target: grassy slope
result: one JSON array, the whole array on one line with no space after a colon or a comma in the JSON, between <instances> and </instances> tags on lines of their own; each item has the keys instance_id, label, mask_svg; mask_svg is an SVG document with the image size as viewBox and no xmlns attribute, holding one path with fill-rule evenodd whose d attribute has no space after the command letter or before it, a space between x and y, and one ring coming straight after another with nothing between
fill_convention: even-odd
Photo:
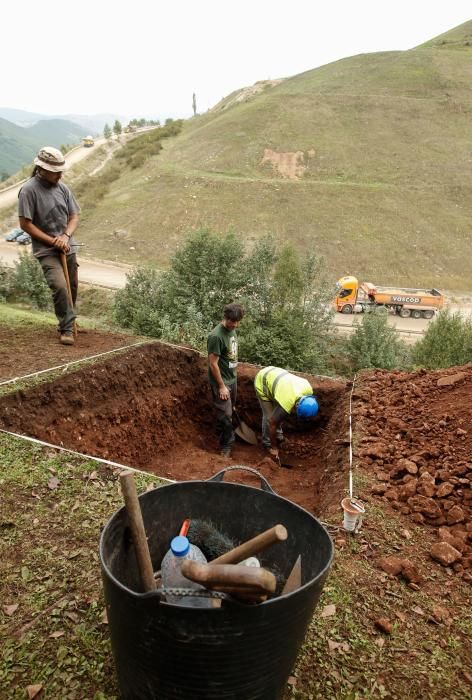
<instances>
[{"instance_id":1,"label":"grassy slope","mask_svg":"<svg viewBox=\"0 0 472 700\"><path fill-rule=\"evenodd\" d=\"M465 43L472 21L452 31L452 39L408 51L362 55L345 59L287 80L225 110L227 101L203 116L190 120L180 136L167 142L161 155L115 182L109 195L94 212L85 212L81 235L89 244L87 255L136 262L150 259L163 266L186 232L203 224L219 230L235 229L249 240L269 232L280 239L291 239L304 250L315 247L325 255L333 278L349 271L383 284L434 285L454 289L469 289L472 276L471 256L464 254L470 243L470 219L472 208L472 189L470 179L470 119L472 111L472 47ZM301 180L286 180L261 162L266 147L279 152L303 151L307 168ZM112 243L111 234L116 227L128 229L133 242Z\"/></svg>"}]
</instances>

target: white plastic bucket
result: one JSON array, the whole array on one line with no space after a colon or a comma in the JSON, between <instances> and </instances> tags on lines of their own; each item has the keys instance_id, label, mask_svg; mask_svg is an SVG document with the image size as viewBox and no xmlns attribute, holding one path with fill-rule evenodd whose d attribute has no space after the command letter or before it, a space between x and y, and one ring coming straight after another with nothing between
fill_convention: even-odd
<instances>
[{"instance_id":1,"label":"white plastic bucket","mask_svg":"<svg viewBox=\"0 0 472 700\"><path fill-rule=\"evenodd\" d=\"M355 531L361 518L363 513L365 513L365 508L363 504L355 498L346 497L342 500L341 504L344 514L343 526L345 530L351 532Z\"/></svg>"}]
</instances>

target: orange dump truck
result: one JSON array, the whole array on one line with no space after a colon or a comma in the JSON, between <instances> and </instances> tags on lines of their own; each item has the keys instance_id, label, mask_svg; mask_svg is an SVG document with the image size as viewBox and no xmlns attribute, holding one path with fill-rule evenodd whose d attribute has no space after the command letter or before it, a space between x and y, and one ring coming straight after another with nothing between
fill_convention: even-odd
<instances>
[{"instance_id":1,"label":"orange dump truck","mask_svg":"<svg viewBox=\"0 0 472 700\"><path fill-rule=\"evenodd\" d=\"M336 296L333 302L337 312L348 314L367 311L375 307L383 307L397 314L403 318L409 317L430 319L444 305L444 296L436 289L420 289L380 287L368 282L359 283L356 277L349 275L341 278L336 285Z\"/></svg>"}]
</instances>

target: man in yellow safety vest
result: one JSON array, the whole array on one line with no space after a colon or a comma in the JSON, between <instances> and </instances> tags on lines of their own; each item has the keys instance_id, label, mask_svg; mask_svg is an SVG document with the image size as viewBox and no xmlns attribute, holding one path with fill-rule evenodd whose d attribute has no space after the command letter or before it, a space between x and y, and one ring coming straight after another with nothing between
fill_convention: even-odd
<instances>
[{"instance_id":1,"label":"man in yellow safety vest","mask_svg":"<svg viewBox=\"0 0 472 700\"><path fill-rule=\"evenodd\" d=\"M254 382L256 394L262 410L262 441L264 446L269 449L272 457L278 459L278 443L283 442L282 420L291 414L305 420L313 418L317 415L319 408L318 403L313 394L313 389L308 381L281 368L270 366L260 370L257 374Z\"/></svg>"}]
</instances>

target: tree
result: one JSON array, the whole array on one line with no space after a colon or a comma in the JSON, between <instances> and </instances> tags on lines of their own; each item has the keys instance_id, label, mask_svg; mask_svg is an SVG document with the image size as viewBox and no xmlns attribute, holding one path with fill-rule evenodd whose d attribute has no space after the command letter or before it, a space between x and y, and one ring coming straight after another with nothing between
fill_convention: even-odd
<instances>
[{"instance_id":1,"label":"tree","mask_svg":"<svg viewBox=\"0 0 472 700\"><path fill-rule=\"evenodd\" d=\"M436 318L428 327L426 332L421 340L417 342L412 351L412 359L415 364L430 369L438 369L472 362L472 319L464 318L458 313L451 314L446 308L440 312Z\"/></svg>"},{"instance_id":2,"label":"tree","mask_svg":"<svg viewBox=\"0 0 472 700\"><path fill-rule=\"evenodd\" d=\"M192 99L192 103L193 113L195 117L197 114L196 93L193 93Z\"/></svg>"},{"instance_id":3,"label":"tree","mask_svg":"<svg viewBox=\"0 0 472 700\"><path fill-rule=\"evenodd\" d=\"M407 346L397 338L395 329L388 325L388 313L383 309L375 309L363 316L363 323L357 323L357 328L349 340L348 347L348 354L351 359L354 370L374 368L392 369L404 365L408 354Z\"/></svg>"},{"instance_id":4,"label":"tree","mask_svg":"<svg viewBox=\"0 0 472 700\"><path fill-rule=\"evenodd\" d=\"M103 134L106 139L110 139L112 134L112 131L109 125L107 124L106 123L103 130Z\"/></svg>"},{"instance_id":5,"label":"tree","mask_svg":"<svg viewBox=\"0 0 472 700\"><path fill-rule=\"evenodd\" d=\"M122 126L119 120L117 119L114 124L113 129L113 131L117 136L121 134L122 132Z\"/></svg>"}]
</instances>

